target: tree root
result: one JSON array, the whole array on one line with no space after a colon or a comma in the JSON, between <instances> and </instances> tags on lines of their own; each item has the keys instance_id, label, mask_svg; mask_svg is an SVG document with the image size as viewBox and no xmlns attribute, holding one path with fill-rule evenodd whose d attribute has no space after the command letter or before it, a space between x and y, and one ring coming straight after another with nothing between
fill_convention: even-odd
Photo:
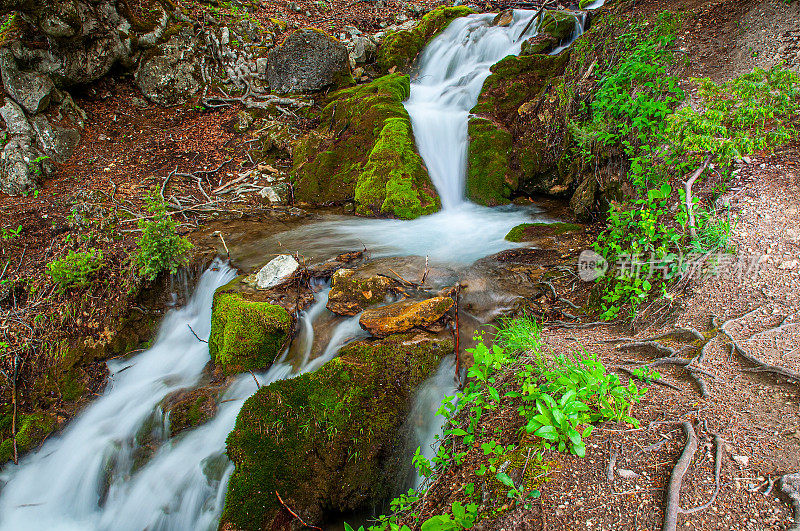
<instances>
[{"instance_id":1,"label":"tree root","mask_svg":"<svg viewBox=\"0 0 800 531\"><path fill-rule=\"evenodd\" d=\"M617 369L626 373L634 378L635 378L646 383L651 382L670 388L677 391L682 391L682 389L664 380L659 378L655 378L645 379L641 376L635 373L634 370L623 367L614 367Z\"/></svg>"},{"instance_id":2,"label":"tree root","mask_svg":"<svg viewBox=\"0 0 800 531\"><path fill-rule=\"evenodd\" d=\"M740 317L731 319L725 322L721 325L720 330L728 339L731 346L731 353L737 353L751 363L757 366L757 372L768 372L792 380L796 382L800 382L800 374L785 368L776 366L763 362L750 354L747 351L739 342L735 340L727 329L729 325L738 321L758 311L762 307L758 307ZM747 341L762 333L758 333L745 340ZM782 325L771 330L774 330L787 325Z\"/></svg>"},{"instance_id":3,"label":"tree root","mask_svg":"<svg viewBox=\"0 0 800 531\"><path fill-rule=\"evenodd\" d=\"M723 452L722 451L722 439L718 434L714 434L715 454L715 489L709 501L703 505L690 509L686 509L678 508L682 514L690 514L708 509L714 502L719 494L720 486L720 478Z\"/></svg>"},{"instance_id":4,"label":"tree root","mask_svg":"<svg viewBox=\"0 0 800 531\"><path fill-rule=\"evenodd\" d=\"M687 441L679 459L675 466L671 475L666 497L666 504L665 513L662 531L675 531L677 526L677 519L678 515L681 511L680 504L680 492L683 478L687 471L690 465L698 446L697 438L693 427L690 422L682 422L681 424L687 438Z\"/></svg>"}]
</instances>

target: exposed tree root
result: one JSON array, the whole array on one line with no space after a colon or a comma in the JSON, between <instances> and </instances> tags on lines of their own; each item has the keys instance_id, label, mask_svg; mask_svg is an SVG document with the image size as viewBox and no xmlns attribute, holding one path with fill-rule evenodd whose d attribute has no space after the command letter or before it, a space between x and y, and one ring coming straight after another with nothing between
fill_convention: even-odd
<instances>
[{"instance_id":1,"label":"exposed tree root","mask_svg":"<svg viewBox=\"0 0 800 531\"><path fill-rule=\"evenodd\" d=\"M690 509L680 509L681 514L690 514L708 509L714 502L719 494L720 486L720 478L723 452L722 451L722 438L717 434L714 435L715 453L715 488L711 498L708 502L700 506Z\"/></svg>"},{"instance_id":2,"label":"exposed tree root","mask_svg":"<svg viewBox=\"0 0 800 531\"><path fill-rule=\"evenodd\" d=\"M742 316L728 320L721 325L720 330L729 340L731 347L731 353L735 352L757 367L756 371L761 372L766 372L781 376L800 383L800 374L786 368L776 366L763 362L750 354L739 342L734 339L728 329L730 325L760 310L760 306ZM776 330L789 325L780 325L770 330ZM748 338L745 342L763 333L763 331Z\"/></svg>"},{"instance_id":3,"label":"exposed tree root","mask_svg":"<svg viewBox=\"0 0 800 531\"><path fill-rule=\"evenodd\" d=\"M667 490L665 514L662 531L675 531L677 526L677 519L678 515L681 511L680 504L680 491L683 479L690 465L698 446L697 438L693 427L690 422L682 422L681 424L687 439L684 449L672 472Z\"/></svg>"},{"instance_id":4,"label":"exposed tree root","mask_svg":"<svg viewBox=\"0 0 800 531\"><path fill-rule=\"evenodd\" d=\"M678 391L682 391L680 388L662 379L658 378L652 378L645 380L640 374L636 374L634 370L623 367L616 367L616 369L620 370L641 381L648 382L652 382L672 389Z\"/></svg>"}]
</instances>

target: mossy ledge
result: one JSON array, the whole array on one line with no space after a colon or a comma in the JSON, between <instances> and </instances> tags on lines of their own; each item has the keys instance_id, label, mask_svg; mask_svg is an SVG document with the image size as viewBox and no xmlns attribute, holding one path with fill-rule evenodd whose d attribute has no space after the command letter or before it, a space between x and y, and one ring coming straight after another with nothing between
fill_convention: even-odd
<instances>
[{"instance_id":1,"label":"mossy ledge","mask_svg":"<svg viewBox=\"0 0 800 531\"><path fill-rule=\"evenodd\" d=\"M319 127L299 140L294 150L294 176L296 180L295 193L298 200L314 204L334 204L355 201L357 214L367 216L383 216L412 219L439 211L440 203L423 161L417 152L409 116L402 103L410 95L410 82L408 76L393 73L369 83L337 92L321 113Z\"/></svg>"},{"instance_id":2,"label":"mossy ledge","mask_svg":"<svg viewBox=\"0 0 800 531\"><path fill-rule=\"evenodd\" d=\"M258 370L268 368L283 348L292 331L292 318L284 308L265 302L249 301L243 294L232 290L232 286L239 283L240 279L236 279L229 284L218 289L213 298L211 332L209 342L209 351L212 359L227 375L250 370Z\"/></svg>"},{"instance_id":3,"label":"mossy ledge","mask_svg":"<svg viewBox=\"0 0 800 531\"><path fill-rule=\"evenodd\" d=\"M414 389L434 371L442 357L452 352L452 341L427 334L403 334L372 342L359 340L341 349L339 357L329 362L316 372L277 382L262 388L245 402L227 442L227 450L236 467L230 481L219 528L249 530L282 528L286 520L275 492L308 523L321 524L326 510L342 512L365 508L389 495L398 471L398 438L411 404Z\"/></svg>"},{"instance_id":4,"label":"mossy ledge","mask_svg":"<svg viewBox=\"0 0 800 531\"><path fill-rule=\"evenodd\" d=\"M417 56L431 40L448 26L454 19L476 13L471 8L464 6L439 7L426 14L414 28L409 30L401 30L387 35L377 52L377 63L384 72L394 68L405 72L412 64Z\"/></svg>"},{"instance_id":5,"label":"mossy ledge","mask_svg":"<svg viewBox=\"0 0 800 531\"><path fill-rule=\"evenodd\" d=\"M19 456L36 448L57 426L56 417L43 413L41 414L19 414L16 420L16 437L17 451ZM9 461L13 458L13 447L12 428L13 414L9 405L0 417L0 435L3 439L0 443L0 466Z\"/></svg>"},{"instance_id":6,"label":"mossy ledge","mask_svg":"<svg viewBox=\"0 0 800 531\"><path fill-rule=\"evenodd\" d=\"M580 232L584 230L584 226L571 223L558 222L556 223L531 223L521 224L511 229L505 238L508 241L516 243L534 241L541 238L554 237L571 233Z\"/></svg>"}]
</instances>

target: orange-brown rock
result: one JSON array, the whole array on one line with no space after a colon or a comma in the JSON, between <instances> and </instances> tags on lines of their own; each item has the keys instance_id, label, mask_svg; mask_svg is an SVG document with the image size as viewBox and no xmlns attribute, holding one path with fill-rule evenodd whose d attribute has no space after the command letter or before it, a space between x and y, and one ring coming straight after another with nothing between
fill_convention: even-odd
<instances>
[{"instance_id":1,"label":"orange-brown rock","mask_svg":"<svg viewBox=\"0 0 800 531\"><path fill-rule=\"evenodd\" d=\"M437 297L417 302L408 300L365 311L359 321L360 326L375 336L382 337L397 333L404 332L416 327L424 328L432 325L438 321L453 307L454 303L450 297Z\"/></svg>"}]
</instances>

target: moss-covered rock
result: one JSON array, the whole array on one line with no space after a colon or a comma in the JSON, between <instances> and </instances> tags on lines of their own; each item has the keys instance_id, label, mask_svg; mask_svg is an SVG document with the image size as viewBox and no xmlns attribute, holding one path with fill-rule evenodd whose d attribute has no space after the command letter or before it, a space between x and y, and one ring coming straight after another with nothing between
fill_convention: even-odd
<instances>
[{"instance_id":1,"label":"moss-covered rock","mask_svg":"<svg viewBox=\"0 0 800 531\"><path fill-rule=\"evenodd\" d=\"M508 203L512 190L517 188L516 175L510 170L509 155L512 145L512 135L507 131L491 121L480 118L472 118L469 122L468 130L469 136L469 145L466 195L473 202L487 206L495 206Z\"/></svg>"},{"instance_id":2,"label":"moss-covered rock","mask_svg":"<svg viewBox=\"0 0 800 531\"><path fill-rule=\"evenodd\" d=\"M196 427L210 420L217 413L217 397L220 390L219 386L212 386L197 389L177 391L164 399L162 407L169 416L169 424L170 438L187 429Z\"/></svg>"},{"instance_id":3,"label":"moss-covered rock","mask_svg":"<svg viewBox=\"0 0 800 531\"><path fill-rule=\"evenodd\" d=\"M387 296L397 288L397 284L388 277L375 274L364 274L357 270L343 268L336 271L331 278L331 288L328 299L327 308L335 314L352 316L371 306L384 302Z\"/></svg>"},{"instance_id":4,"label":"moss-covered rock","mask_svg":"<svg viewBox=\"0 0 800 531\"><path fill-rule=\"evenodd\" d=\"M580 232L585 229L582 225L569 223L557 222L559 223L528 223L519 225L515 227L506 235L505 240L513 242L528 242L540 240L547 238L555 238L572 233Z\"/></svg>"},{"instance_id":5,"label":"moss-covered rock","mask_svg":"<svg viewBox=\"0 0 800 531\"><path fill-rule=\"evenodd\" d=\"M533 37L524 42L521 49L521 55L546 54L550 52L558 45L571 37L576 27L576 17L567 11L547 10L542 16L542 21L538 33Z\"/></svg>"},{"instance_id":6,"label":"moss-covered rock","mask_svg":"<svg viewBox=\"0 0 800 531\"><path fill-rule=\"evenodd\" d=\"M229 290L226 285L215 292L212 310L212 322L209 349L212 360L228 375L244 371L264 369L270 366L282 349L292 331L292 318L284 308L265 302L247 300L244 294Z\"/></svg>"},{"instance_id":7,"label":"moss-covered rock","mask_svg":"<svg viewBox=\"0 0 800 531\"><path fill-rule=\"evenodd\" d=\"M57 426L57 421L54 416L43 413L36 414L18 414L16 421L16 441L18 457L36 448ZM0 417L0 435L3 439L0 443L0 466L13 458L13 448L12 427L13 417L10 405L5 409Z\"/></svg>"},{"instance_id":8,"label":"moss-covered rock","mask_svg":"<svg viewBox=\"0 0 800 531\"><path fill-rule=\"evenodd\" d=\"M404 71L409 68L417 56L431 40L448 26L454 19L475 13L471 8L463 6L455 7L439 7L426 14L413 29L394 32L387 35L377 51L377 61L379 66L384 71L388 71L393 68Z\"/></svg>"},{"instance_id":9,"label":"moss-covered rock","mask_svg":"<svg viewBox=\"0 0 800 531\"><path fill-rule=\"evenodd\" d=\"M363 85L337 92L321 112L319 127L299 140L294 150L295 197L301 201L316 204L333 204L355 201L357 213L361 215L378 215L412 219L439 210L439 200L423 162L416 150L409 116L402 103L410 94L410 84L408 76L392 74Z\"/></svg>"},{"instance_id":10,"label":"moss-covered rock","mask_svg":"<svg viewBox=\"0 0 800 531\"><path fill-rule=\"evenodd\" d=\"M284 528L292 518L283 512L276 493L309 524L320 524L325 510L340 512L362 509L388 496L398 471L394 467L400 432L410 407L414 389L437 367L442 356L452 353L452 342L427 335L397 335L375 342L355 342L342 349L339 356L314 373L274 383L261 389L245 402L227 442L228 455L237 466L230 480L220 526L244 530Z\"/></svg>"}]
</instances>

